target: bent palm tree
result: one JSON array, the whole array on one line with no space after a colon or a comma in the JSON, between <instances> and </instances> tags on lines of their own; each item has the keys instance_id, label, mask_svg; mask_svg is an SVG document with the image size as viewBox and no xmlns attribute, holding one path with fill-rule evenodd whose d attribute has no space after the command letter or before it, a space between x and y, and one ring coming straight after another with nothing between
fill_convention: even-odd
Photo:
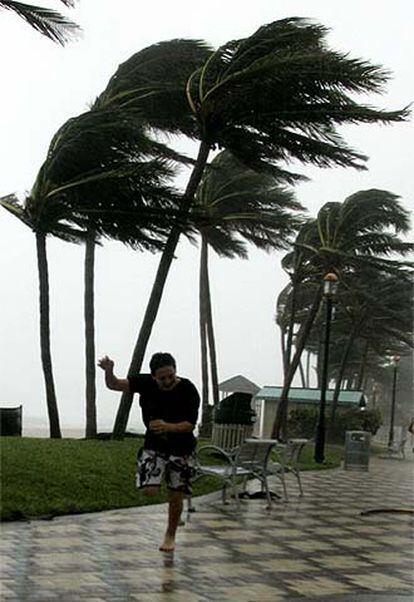
<instances>
[{"instance_id":1,"label":"bent palm tree","mask_svg":"<svg viewBox=\"0 0 414 602\"><path fill-rule=\"evenodd\" d=\"M391 273L369 268L362 272L350 275L344 279L345 291L340 296L340 315L346 313L346 320L339 321L346 342L336 376L331 409L331 425L335 418L339 393L349 357L359 341L364 341L364 351L361 355L361 371L363 370L364 360L367 356L369 348L378 350L386 342L386 348L382 355L392 354L392 350L404 343L408 348L413 346L412 335L413 326L412 321L412 271L405 269L397 269ZM357 386L359 390L362 385L362 375Z\"/></svg>"},{"instance_id":2,"label":"bent palm tree","mask_svg":"<svg viewBox=\"0 0 414 602\"><path fill-rule=\"evenodd\" d=\"M204 220L205 224L199 226L201 237L200 272L200 331L203 384L203 418L202 423L205 427L208 416L207 346L204 339L208 338L214 403L218 403L218 380L215 353L215 345L211 303L208 263L208 250L210 246L219 256L230 258L239 257L247 258L247 248L244 241L267 251L287 248L301 221L294 214L302 208L294 199L292 192L281 186L272 175L258 173L248 169L227 151L223 151L214 159L205 172L204 177L197 191L191 214L200 213L200 221Z\"/></svg>"},{"instance_id":3,"label":"bent palm tree","mask_svg":"<svg viewBox=\"0 0 414 602\"><path fill-rule=\"evenodd\" d=\"M301 177L280 167L282 162L294 158L323 167L339 165L363 169L365 157L347 146L336 130L336 126L348 123L386 123L404 120L408 114L407 109L391 112L377 110L356 102L354 97L356 93L379 92L388 78L385 71L368 63L328 49L325 44L326 28L303 19L291 18L265 25L248 38L230 41L213 53L203 42L191 40L174 40L157 44L137 53L119 67L96 104L96 108L116 107L125 114L138 114L151 127L171 133L185 135L200 141L199 151L183 197L183 209L189 210L212 149L219 147L228 150L245 165L255 170L271 173L281 181L294 182ZM179 229L174 228L162 255L153 288L128 373L139 371L160 302L163 289L180 235ZM125 429L133 397L124 394L121 400L114 429L114 436L121 436Z\"/></svg>"},{"instance_id":4,"label":"bent palm tree","mask_svg":"<svg viewBox=\"0 0 414 602\"><path fill-rule=\"evenodd\" d=\"M36 237L37 258L39 282L40 337L41 357L45 384L50 433L51 438L61 438L61 433L57 401L53 374L51 349L50 344L50 321L49 298L49 273L46 248L46 235L52 232L64 240L78 243L81 238L83 232L64 224L58 226L54 218L50 221L45 215L40 212L30 198L22 205L13 194L0 199L0 204L7 210L33 230Z\"/></svg>"},{"instance_id":5,"label":"bent palm tree","mask_svg":"<svg viewBox=\"0 0 414 602\"><path fill-rule=\"evenodd\" d=\"M26 21L31 27L53 41L63 45L70 40L78 37L80 33L80 27L76 24L60 13L52 9L32 5L12 0L0 0L0 10L3 9L11 10ZM59 0L66 6L73 7L76 0Z\"/></svg>"},{"instance_id":6,"label":"bent palm tree","mask_svg":"<svg viewBox=\"0 0 414 602\"><path fill-rule=\"evenodd\" d=\"M94 314L93 293L95 240L99 235L119 240L135 249L155 251L161 250L173 220L179 221L177 196L173 190L166 185L174 173L170 159L177 159L173 152L145 136L137 119L132 124L107 111L103 115L96 112L89 112L69 122L58 132L53 149L53 164L57 171L63 166L66 175L76 175L79 169L92 173L105 167L108 176L77 187L75 201L70 219L75 220L87 230L85 265L85 334L86 356L86 436L95 436L96 430ZM75 173L68 174L71 165ZM112 169L115 177L110 175Z\"/></svg>"},{"instance_id":7,"label":"bent palm tree","mask_svg":"<svg viewBox=\"0 0 414 602\"><path fill-rule=\"evenodd\" d=\"M310 284L315 288L314 299L305 319L301 324L296 340L296 348L284 378L284 382L273 429L273 436L279 438L285 434L289 390L294 376L299 364L300 358L317 313L322 295L321 282L326 272L335 271L345 278L348 273L357 272L369 268L393 273L408 263L389 256L404 257L412 251L413 245L401 239L399 234L406 234L409 230L409 215L399 202L397 196L387 191L373 189L354 193L342 203L327 203L321 208L316 219L303 227L306 234L300 233L295 245L303 251L300 269L307 276L302 282Z\"/></svg>"},{"instance_id":8,"label":"bent palm tree","mask_svg":"<svg viewBox=\"0 0 414 602\"><path fill-rule=\"evenodd\" d=\"M2 199L2 205L35 231L38 247L39 280L41 304L41 345L51 432L51 437L60 437L60 431L50 349L49 304L48 277L45 239L48 234L73 242L87 241L86 276L87 294L85 302L87 371L87 437L96 433L96 412L95 407L93 354L93 295L93 248L96 238L104 236L118 239L133 247L154 250L161 249L174 219L179 220L178 202L175 192L165 183L173 176L173 170L160 155L163 146L153 142L144 134L138 121L134 120L134 128L108 112L103 117L89 112L67 121L52 139L46 159L40 170L30 194L22 206L14 198Z\"/></svg>"}]
</instances>

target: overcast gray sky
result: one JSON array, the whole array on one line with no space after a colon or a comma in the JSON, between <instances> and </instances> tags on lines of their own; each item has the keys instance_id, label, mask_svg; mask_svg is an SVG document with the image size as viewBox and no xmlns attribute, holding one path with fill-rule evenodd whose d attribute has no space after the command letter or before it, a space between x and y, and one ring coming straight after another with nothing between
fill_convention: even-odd
<instances>
[{"instance_id":1,"label":"overcast gray sky","mask_svg":"<svg viewBox=\"0 0 414 602\"><path fill-rule=\"evenodd\" d=\"M413 4L410 0L395 0L378 4L356 0L337 2L326 0L263 0L242 4L237 0L213 0L203 3L186 0L140 2L136 0L81 0L76 9L65 12L83 27L83 39L60 49L8 11L0 11L1 94L0 99L0 195L29 190L55 131L68 118L84 111L105 86L116 67L133 53L155 42L178 37L203 38L216 47L230 39L250 35L262 24L293 15L312 18L331 28L329 42L332 47L383 65L394 74L383 97L372 97L368 101L384 108L401 108L413 100L412 40ZM221 381L239 373L261 385L281 383L280 337L274 323L275 299L287 280L280 268L281 254L266 254L252 250L248 261L211 258L211 276ZM0 328L0 406L24 405L25 421L34 416L46 422L46 406L39 351L37 270L34 235L4 211L0 211L0 271L2 278ZM341 131L350 144L370 157L369 171L358 173L352 170L301 168L312 180L295 188L298 198L313 215L326 201L340 201L360 189L383 188L400 195L407 207L411 207L412 187L413 130L411 123L385 127L371 126L346 127ZM83 280L83 248L53 240L48 241L51 290L52 350L62 427L84 424ZM97 252L96 302L97 355L110 354L116 362L116 372L122 377L126 372L159 257L136 253L117 243L107 243ZM177 357L179 372L200 385L197 290L198 249L182 242L170 274L157 323L149 344L145 367L152 352L168 349ZM119 395L104 389L101 370L98 375L98 417L100 429L112 426ZM140 428L139 413L135 406L129 428ZM44 6L60 8L59 2L38 1Z\"/></svg>"}]
</instances>

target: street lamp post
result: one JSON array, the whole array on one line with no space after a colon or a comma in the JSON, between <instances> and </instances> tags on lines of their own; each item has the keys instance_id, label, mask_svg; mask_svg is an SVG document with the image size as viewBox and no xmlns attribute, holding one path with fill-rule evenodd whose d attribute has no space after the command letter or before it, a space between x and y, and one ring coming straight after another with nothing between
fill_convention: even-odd
<instances>
[{"instance_id":1,"label":"street lamp post","mask_svg":"<svg viewBox=\"0 0 414 602\"><path fill-rule=\"evenodd\" d=\"M333 299L336 293L338 282L338 276L334 273L327 273L324 278L324 290L323 292L326 303L324 347L321 384L321 390L319 412L314 453L315 462L320 463L324 463L325 431L325 418L326 396L328 381L329 348L330 334L330 330L332 314Z\"/></svg>"},{"instance_id":2,"label":"street lamp post","mask_svg":"<svg viewBox=\"0 0 414 602\"><path fill-rule=\"evenodd\" d=\"M396 392L397 377L398 365L401 357L397 355L393 357L393 375L392 398L391 405L390 426L389 433L388 448L391 449L393 445L394 439L394 420L395 414Z\"/></svg>"}]
</instances>

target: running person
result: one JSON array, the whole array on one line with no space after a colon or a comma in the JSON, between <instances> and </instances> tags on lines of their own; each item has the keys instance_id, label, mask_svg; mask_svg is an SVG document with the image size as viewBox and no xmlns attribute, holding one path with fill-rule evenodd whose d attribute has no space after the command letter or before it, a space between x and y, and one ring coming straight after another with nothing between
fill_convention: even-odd
<instances>
[{"instance_id":1,"label":"running person","mask_svg":"<svg viewBox=\"0 0 414 602\"><path fill-rule=\"evenodd\" d=\"M157 353L152 356L150 363L151 374L141 374L123 379L117 378L114 374L114 362L106 355L97 363L105 372L105 381L108 389L141 394L139 401L146 430L143 448L139 449L137 461L137 487L142 488L146 495L155 495L164 477L169 493L168 524L164 540L159 549L166 552L174 551L176 530L180 520L184 496L191 493L190 483L192 460L192 456L196 446L196 440L193 433L197 420L200 399L197 390L190 380L177 376L175 359L168 353Z\"/></svg>"}]
</instances>

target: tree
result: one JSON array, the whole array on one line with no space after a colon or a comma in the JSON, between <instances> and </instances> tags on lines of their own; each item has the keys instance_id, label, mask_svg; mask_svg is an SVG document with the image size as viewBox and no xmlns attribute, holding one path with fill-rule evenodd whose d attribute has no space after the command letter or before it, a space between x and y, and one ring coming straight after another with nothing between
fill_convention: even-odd
<instances>
[{"instance_id":1,"label":"tree","mask_svg":"<svg viewBox=\"0 0 414 602\"><path fill-rule=\"evenodd\" d=\"M52 235L71 242L87 241L85 283L87 291L85 307L87 398L87 437L96 434L96 417L94 384L93 297L93 246L100 236L115 238L133 247L152 250L160 250L171 227L171 219L179 221L178 200L174 191L168 184L174 172L166 160L160 157L162 145L153 142L143 132L138 120L131 124L119 119L119 114L97 114L88 112L67 121L53 137L46 157L30 193L21 205L14 196L2 199L2 205L32 229L36 233L39 271L42 361L46 387L51 437L61 437L50 349L49 300L46 236Z\"/></svg>"},{"instance_id":2,"label":"tree","mask_svg":"<svg viewBox=\"0 0 414 602\"><path fill-rule=\"evenodd\" d=\"M96 103L97 108L117 108L125 113L136 114L147 121L149 127L199 140L198 154L184 193L182 207L189 211L212 149L219 147L229 151L247 167L272 174L281 181L294 183L301 177L280 167L282 162L294 158L323 167L339 165L363 169L365 157L347 146L336 130L336 126L348 123L388 123L407 119L408 109L389 112L356 103L354 94L380 91L389 77L384 70L369 63L331 50L325 44L326 28L299 18L290 18L265 25L248 38L230 41L213 52L203 42L191 40L174 40L157 44L137 53L121 65ZM180 234L178 229L174 228L164 249L128 373L139 371ZM114 427L114 436L124 433L132 400L131 396L123 394Z\"/></svg>"},{"instance_id":3,"label":"tree","mask_svg":"<svg viewBox=\"0 0 414 602\"><path fill-rule=\"evenodd\" d=\"M35 232L36 242L39 284L40 337L41 356L46 392L46 398L51 438L61 438L61 432L53 373L50 340L49 282L49 274L46 247L46 236L52 232L64 240L78 243L81 238L82 232L63 223L60 228L55 221L44 214L40 208L33 201L32 197L28 197L23 205L14 195L9 195L0 199L1 205Z\"/></svg>"},{"instance_id":4,"label":"tree","mask_svg":"<svg viewBox=\"0 0 414 602\"><path fill-rule=\"evenodd\" d=\"M305 320L301 325L296 340L296 349L286 374L273 430L273 436L280 437L286 424L288 399L288 393L304 347L316 317L322 295L321 283L325 273L334 271L344 279L347 274L370 268L392 273L408 263L390 258L390 256L403 257L412 251L413 245L401 239L400 235L409 232L409 214L401 205L396 195L387 191L372 189L353 194L342 203L328 203L323 206L314 221L305 225L303 231L299 233L295 246L303 250L302 259L300 266L301 273L306 274L305 280L315 288L314 298Z\"/></svg>"},{"instance_id":5,"label":"tree","mask_svg":"<svg viewBox=\"0 0 414 602\"><path fill-rule=\"evenodd\" d=\"M178 194L167 185L175 173L172 162L185 161L184 157L151 139L143 130L142 125L138 119L128 120L117 112L93 110L68 121L57 133L51 146L53 159L50 166L51 176L58 179L78 176L86 173L91 174L91 181L85 180L82 185L71 191L72 203L70 218L83 226L88 233L86 240L85 275L85 318L87 421L87 437L96 435L94 330L93 317L93 255L96 238L103 236L119 240L133 248L154 251L161 250L171 226L172 221L179 222ZM93 174L102 174L103 177L95 178ZM186 219L186 229L190 228Z\"/></svg>"},{"instance_id":6,"label":"tree","mask_svg":"<svg viewBox=\"0 0 414 602\"><path fill-rule=\"evenodd\" d=\"M27 4L12 0L0 0L0 9L11 10L26 21L31 27L53 41L63 45L70 40L79 36L80 32L80 27L75 23L60 13L52 9ZM73 7L76 0L60 0L66 7Z\"/></svg>"},{"instance_id":7,"label":"tree","mask_svg":"<svg viewBox=\"0 0 414 602\"><path fill-rule=\"evenodd\" d=\"M201 210L200 221L205 219L205 224L200 223L199 229L201 237L200 270L200 332L202 367L202 426L205 426L209 416L208 399L207 338L209 345L214 404L218 402L218 381L216 364L214 331L212 314L208 262L208 251L210 247L220 256L229 258L240 257L247 258L247 248L245 242L267 251L287 248L300 222L300 218L294 214L303 208L294 199L292 192L279 184L273 175L259 173L247 168L226 150L217 155L205 171L195 197L192 213L196 214Z\"/></svg>"},{"instance_id":8,"label":"tree","mask_svg":"<svg viewBox=\"0 0 414 602\"><path fill-rule=\"evenodd\" d=\"M344 283L345 291L338 297L339 312L334 324L341 329L344 342L342 356L335 375L335 385L331 409L331 424L334 422L339 393L351 353L353 352L353 361L359 360L359 371L356 389L361 390L370 350L379 358L391 354L392 350L404 345L408 348L413 346L412 339L413 326L412 309L412 271L405 269L397 269L392 274L378 270L368 269L356 274L350 274ZM337 340L338 335L335 331L332 336Z\"/></svg>"}]
</instances>

